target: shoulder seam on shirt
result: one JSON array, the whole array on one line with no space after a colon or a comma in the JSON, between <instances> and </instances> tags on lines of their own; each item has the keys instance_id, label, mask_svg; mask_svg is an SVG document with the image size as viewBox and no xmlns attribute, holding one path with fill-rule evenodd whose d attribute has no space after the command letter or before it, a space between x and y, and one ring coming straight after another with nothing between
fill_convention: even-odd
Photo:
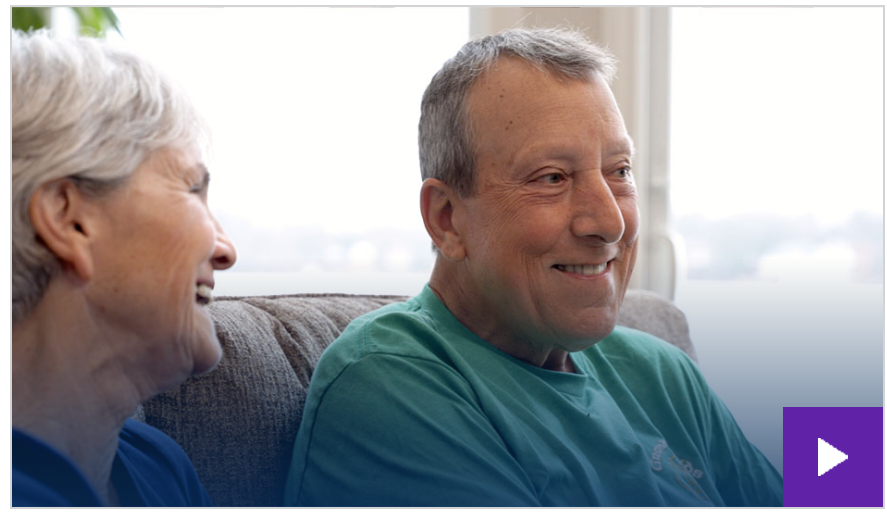
<instances>
[{"instance_id":1,"label":"shoulder seam on shirt","mask_svg":"<svg viewBox=\"0 0 887 516\"><path fill-rule=\"evenodd\" d=\"M412 306L412 300L408 300L403 303L410 307L406 310L394 312L386 312L370 314L360 321L360 326L358 330L357 349L359 358L361 358L375 352L371 350L368 344L368 339L367 335L373 323L378 319L385 316L397 314L414 314L418 311L418 307Z\"/></svg>"}]
</instances>

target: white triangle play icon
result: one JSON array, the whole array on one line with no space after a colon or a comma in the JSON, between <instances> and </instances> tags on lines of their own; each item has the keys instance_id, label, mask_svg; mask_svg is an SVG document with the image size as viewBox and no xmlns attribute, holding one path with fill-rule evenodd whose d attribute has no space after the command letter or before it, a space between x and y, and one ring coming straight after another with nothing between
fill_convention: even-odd
<instances>
[{"instance_id":1,"label":"white triangle play icon","mask_svg":"<svg viewBox=\"0 0 887 516\"><path fill-rule=\"evenodd\" d=\"M839 464L848 459L849 456L837 449L827 442L820 438L818 440L818 476L821 476Z\"/></svg>"}]
</instances>

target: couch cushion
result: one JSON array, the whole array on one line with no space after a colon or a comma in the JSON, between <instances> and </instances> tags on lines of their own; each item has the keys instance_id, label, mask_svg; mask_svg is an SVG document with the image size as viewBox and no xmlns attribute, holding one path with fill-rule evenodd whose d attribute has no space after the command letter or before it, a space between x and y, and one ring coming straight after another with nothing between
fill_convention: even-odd
<instances>
[{"instance_id":1,"label":"couch cushion","mask_svg":"<svg viewBox=\"0 0 887 516\"><path fill-rule=\"evenodd\" d=\"M294 442L311 375L323 350L335 339L353 318L405 297L386 296L301 295L297 296L220 297L209 306L224 355L216 369L204 375L190 379L179 387L158 396L144 404L144 420L176 440L190 457L214 504L218 506L280 506Z\"/></svg>"}]
</instances>

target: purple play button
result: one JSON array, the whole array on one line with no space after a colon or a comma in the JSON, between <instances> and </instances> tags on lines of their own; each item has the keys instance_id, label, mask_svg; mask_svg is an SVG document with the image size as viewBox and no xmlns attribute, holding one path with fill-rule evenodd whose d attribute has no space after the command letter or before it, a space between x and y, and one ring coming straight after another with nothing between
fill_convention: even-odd
<instances>
[{"instance_id":1,"label":"purple play button","mask_svg":"<svg viewBox=\"0 0 887 516\"><path fill-rule=\"evenodd\" d=\"M783 414L783 501L785 507L883 507L883 407L784 407Z\"/></svg>"}]
</instances>

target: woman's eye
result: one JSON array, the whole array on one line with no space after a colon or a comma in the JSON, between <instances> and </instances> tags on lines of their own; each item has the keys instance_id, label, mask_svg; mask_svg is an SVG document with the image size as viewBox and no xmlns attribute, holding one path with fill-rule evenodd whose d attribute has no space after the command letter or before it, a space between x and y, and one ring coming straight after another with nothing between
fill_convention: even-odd
<instances>
[{"instance_id":1,"label":"woman's eye","mask_svg":"<svg viewBox=\"0 0 887 516\"><path fill-rule=\"evenodd\" d=\"M190 193L200 194L204 194L208 191L209 183L209 174L205 174L198 183L194 184L190 189Z\"/></svg>"}]
</instances>

